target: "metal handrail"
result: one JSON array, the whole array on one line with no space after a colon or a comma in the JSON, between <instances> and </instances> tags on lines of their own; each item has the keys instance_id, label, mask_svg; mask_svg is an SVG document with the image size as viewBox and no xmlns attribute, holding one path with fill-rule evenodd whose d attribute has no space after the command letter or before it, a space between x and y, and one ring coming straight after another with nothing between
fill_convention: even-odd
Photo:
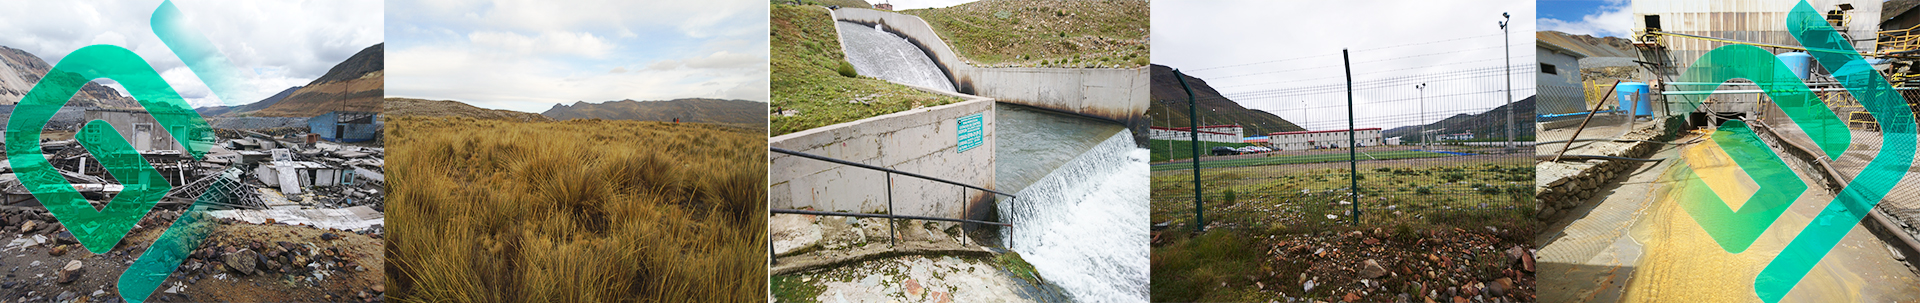
<instances>
[{"instance_id":1,"label":"metal handrail","mask_svg":"<svg viewBox=\"0 0 1920 303\"><path fill-rule=\"evenodd\" d=\"M994 225L1003 226L1012 226L1012 223L1005 223L963 219L955 219L931 217L899 215L854 213L840 212L819 211L792 209L771 209L770 213L799 214L813 215L836 216L879 218L906 219L938 221L969 223Z\"/></svg>"},{"instance_id":2,"label":"metal handrail","mask_svg":"<svg viewBox=\"0 0 1920 303\"><path fill-rule=\"evenodd\" d=\"M909 216L893 215L892 182L894 174L902 175L954 185L962 187L962 201L963 217L970 217L970 208L965 203L965 189L973 189L1009 197L1009 203L1017 200L1018 196L980 187L893 169L875 166L800 152L779 148L769 147L769 151L861 168L886 172L886 189L888 208L887 214L868 214L841 212L813 211L788 209L770 209L770 213L780 213L858 217L877 217L889 219L890 246L897 244L897 232L891 220L898 219L926 220L985 224L1003 226L1012 226L1012 224L964 219L953 219L918 216ZM966 241L966 237L962 236L962 241Z\"/></svg>"},{"instance_id":3,"label":"metal handrail","mask_svg":"<svg viewBox=\"0 0 1920 303\"><path fill-rule=\"evenodd\" d=\"M939 182L965 187L1011 197L1017 199L1017 196L975 186L942 179L886 168L821 156L810 154L779 148L770 148L771 151L775 152L846 165L864 168L874 170L878 170L898 174Z\"/></svg>"}]
</instances>

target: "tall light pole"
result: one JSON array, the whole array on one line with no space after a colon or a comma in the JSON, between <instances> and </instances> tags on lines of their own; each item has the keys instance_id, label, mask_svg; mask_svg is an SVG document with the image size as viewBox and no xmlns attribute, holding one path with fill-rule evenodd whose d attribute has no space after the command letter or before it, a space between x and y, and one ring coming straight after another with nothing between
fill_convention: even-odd
<instances>
[{"instance_id":1,"label":"tall light pole","mask_svg":"<svg viewBox=\"0 0 1920 303\"><path fill-rule=\"evenodd\" d=\"M1419 91L1420 113L1420 120L1421 130L1419 134L1419 137L1422 143L1422 150L1430 150L1430 147L1426 138L1427 130L1427 124L1424 119L1425 110L1424 109L1424 89L1428 84L1422 83L1415 86L1415 88Z\"/></svg>"},{"instance_id":2,"label":"tall light pole","mask_svg":"<svg viewBox=\"0 0 1920 303\"><path fill-rule=\"evenodd\" d=\"M1514 148L1513 140L1514 138L1513 109L1511 89L1511 72L1510 37L1508 25L1510 20L1510 14L1503 12L1503 21L1499 22L1500 27L1503 31L1503 44L1505 48L1506 59L1505 63L1506 73L1505 89L1507 102L1506 149L1511 150Z\"/></svg>"}]
</instances>

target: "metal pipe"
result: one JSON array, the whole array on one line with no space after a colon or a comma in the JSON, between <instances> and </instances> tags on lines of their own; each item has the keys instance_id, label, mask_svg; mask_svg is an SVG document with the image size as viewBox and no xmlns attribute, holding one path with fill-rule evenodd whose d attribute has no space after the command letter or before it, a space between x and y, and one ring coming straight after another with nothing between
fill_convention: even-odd
<instances>
[{"instance_id":1,"label":"metal pipe","mask_svg":"<svg viewBox=\"0 0 1920 303\"><path fill-rule=\"evenodd\" d=\"M1611 96L1622 80L1616 80L1616 83L1604 94L1601 102L1593 107L1584 118L1582 122L1573 135L1566 143L1561 151L1556 154L1552 161L1557 162L1566 151L1569 150L1574 141L1573 139L1578 139L1579 134L1583 131L1594 115L1604 104L1604 96ZM1638 92L1635 93L1636 98L1633 102L1637 102ZM1631 112L1629 118L1632 119Z\"/></svg>"},{"instance_id":2,"label":"metal pipe","mask_svg":"<svg viewBox=\"0 0 1920 303\"><path fill-rule=\"evenodd\" d=\"M859 213L837 212L788 209L769 209L770 213L783 214L799 214L829 216L859 217L866 218L887 218L952 222L983 224L1002 226L1014 226L1010 223L1006 223L961 219L957 219L917 216L882 214L869 214Z\"/></svg>"},{"instance_id":3,"label":"metal pipe","mask_svg":"<svg viewBox=\"0 0 1920 303\"><path fill-rule=\"evenodd\" d=\"M886 196L888 204L888 214L890 215L894 214L892 194L892 190L893 181L891 172L886 172ZM890 248L897 243L897 233L895 230L895 221L889 217L888 221L890 237Z\"/></svg>"},{"instance_id":4,"label":"metal pipe","mask_svg":"<svg viewBox=\"0 0 1920 303\"><path fill-rule=\"evenodd\" d=\"M1536 160L1551 161L1570 160L1579 161L1600 159L1598 160L1615 160L1641 162L1653 162L1664 161L1666 158L1656 158L1650 159L1632 158L1611 156L1595 155L1570 155L1558 156L1559 160L1554 160L1554 158L1547 155L1536 155Z\"/></svg>"}]
</instances>

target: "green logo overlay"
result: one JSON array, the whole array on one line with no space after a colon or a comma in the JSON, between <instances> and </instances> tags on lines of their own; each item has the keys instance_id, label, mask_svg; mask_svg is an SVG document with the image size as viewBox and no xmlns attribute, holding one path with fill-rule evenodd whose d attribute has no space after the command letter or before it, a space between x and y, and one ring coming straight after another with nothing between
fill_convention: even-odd
<instances>
[{"instance_id":1,"label":"green logo overlay","mask_svg":"<svg viewBox=\"0 0 1920 303\"><path fill-rule=\"evenodd\" d=\"M1882 143L1877 154L1801 232L1759 273L1754 283L1755 294L1765 302L1778 302L1870 211L1907 172L1915 153L1914 117L1905 100L1811 5L1802 0L1787 16L1788 31L1869 111L1880 125ZM1699 176L1690 180L1680 199L1681 206L1728 253L1743 253L1808 187L1743 121L1726 121L1711 137L1759 187L1737 212L1706 186L1702 178L1725 176ZM1702 85L1695 89L1711 89L1734 78L1754 81L1817 146L1825 159L1835 159L1845 152L1852 140L1850 129L1773 54L1755 46L1731 45L1714 49L1701 56L1681 77L1680 85ZM1685 104L1683 111L1692 112L1698 104Z\"/></svg>"},{"instance_id":2,"label":"green logo overlay","mask_svg":"<svg viewBox=\"0 0 1920 303\"><path fill-rule=\"evenodd\" d=\"M61 59L17 104L6 126L7 157L21 182L76 239L86 250L101 254L112 250L173 187L123 137L108 135L93 143L82 139L81 144L125 188L100 209L90 205L40 151L40 131L77 91L94 79L110 79L121 84L158 123L196 159L203 159L205 149L189 141L208 129L207 123L143 58L121 46L95 45L81 48ZM121 275L115 287L128 302L142 302L196 249L208 230L204 217L208 202L223 202L232 196L226 191L210 190L202 195ZM217 93L231 91L236 83L232 67L211 46L210 41L194 32L186 30L180 13L170 1L162 3L154 12L151 23L157 36ZM82 126L89 132L112 134L119 133L104 121L94 120Z\"/></svg>"}]
</instances>

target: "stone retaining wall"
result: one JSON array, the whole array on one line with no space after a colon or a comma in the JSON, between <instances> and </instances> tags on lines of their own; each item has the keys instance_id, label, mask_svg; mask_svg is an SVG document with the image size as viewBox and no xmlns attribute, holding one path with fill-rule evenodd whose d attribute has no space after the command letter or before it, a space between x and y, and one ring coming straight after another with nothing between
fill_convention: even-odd
<instances>
[{"instance_id":1,"label":"stone retaining wall","mask_svg":"<svg viewBox=\"0 0 1920 303\"><path fill-rule=\"evenodd\" d=\"M1535 201L1538 206L1535 219L1547 222L1555 222L1569 210L1583 205L1601 189L1627 170L1639 166L1637 162L1602 160L1590 160L1583 162L1567 162L1567 167L1550 167L1544 164L1537 166L1543 169L1571 169L1579 171L1568 176L1550 180L1542 179L1536 180L1536 194ZM1604 155L1609 156L1632 158L1645 158L1656 152L1663 144L1643 142L1633 142ZM1667 119L1661 135L1648 140L1659 141L1673 137L1685 128L1682 120L1677 117ZM1544 170L1536 174L1537 178L1547 178L1550 174Z\"/></svg>"}]
</instances>

